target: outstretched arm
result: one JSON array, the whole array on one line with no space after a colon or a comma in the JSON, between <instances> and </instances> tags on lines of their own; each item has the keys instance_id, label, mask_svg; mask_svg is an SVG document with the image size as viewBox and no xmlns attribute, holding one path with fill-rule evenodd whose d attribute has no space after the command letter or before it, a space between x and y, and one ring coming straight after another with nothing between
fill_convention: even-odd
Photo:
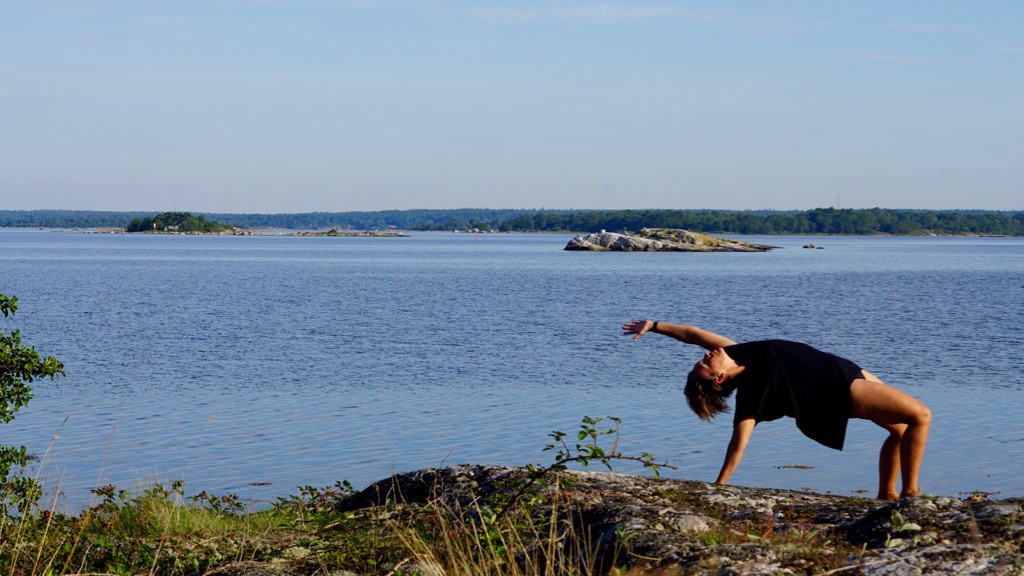
<instances>
[{"instance_id":1,"label":"outstretched arm","mask_svg":"<svg viewBox=\"0 0 1024 576\"><path fill-rule=\"evenodd\" d=\"M724 462L715 484L725 484L738 466L741 460L747 444L753 431L757 421L753 418L748 418L738 421L734 426L733 434L730 442L728 446Z\"/></svg>"},{"instance_id":2,"label":"outstretched arm","mask_svg":"<svg viewBox=\"0 0 1024 576\"><path fill-rule=\"evenodd\" d=\"M698 345L708 350L712 350L736 344L732 340L725 337L696 327L662 322L653 322L649 320L634 320L623 325L624 335L635 334L633 341L637 340L644 334L651 331L671 337L688 344Z\"/></svg>"}]
</instances>

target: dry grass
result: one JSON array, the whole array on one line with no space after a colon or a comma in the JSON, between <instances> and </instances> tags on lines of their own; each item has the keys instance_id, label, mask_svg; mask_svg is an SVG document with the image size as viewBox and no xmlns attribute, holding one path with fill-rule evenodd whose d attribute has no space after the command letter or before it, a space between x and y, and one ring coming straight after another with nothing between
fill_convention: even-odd
<instances>
[{"instance_id":1,"label":"dry grass","mask_svg":"<svg viewBox=\"0 0 1024 576\"><path fill-rule=\"evenodd\" d=\"M47 508L25 510L16 515L7 515L0 523L0 573L10 576L47 575L99 572L122 574L192 574L224 561L265 558L296 538L294 530L289 527L293 516L282 510L241 513L212 509L197 501L187 502L180 493L156 486L136 496L111 489L98 502L76 515L57 510L55 498L51 499Z\"/></svg>"},{"instance_id":2,"label":"dry grass","mask_svg":"<svg viewBox=\"0 0 1024 576\"><path fill-rule=\"evenodd\" d=\"M475 503L471 509L457 513L430 507L432 530L425 531L411 524L391 521L389 525L409 555L407 567L426 576L588 576L609 572L622 573L614 567L615 558L602 558L592 537L567 504L568 500L557 491L547 497L543 515L534 515L528 507L513 514L502 515Z\"/></svg>"}]
</instances>

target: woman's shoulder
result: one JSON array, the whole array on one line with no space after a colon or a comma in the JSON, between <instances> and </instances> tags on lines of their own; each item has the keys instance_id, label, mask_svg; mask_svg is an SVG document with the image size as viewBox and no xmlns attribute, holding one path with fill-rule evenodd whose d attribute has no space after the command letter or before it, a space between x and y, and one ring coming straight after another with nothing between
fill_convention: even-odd
<instances>
[{"instance_id":1,"label":"woman's shoulder","mask_svg":"<svg viewBox=\"0 0 1024 576\"><path fill-rule=\"evenodd\" d=\"M724 348L726 354L738 363L744 365L755 360L770 350L772 340L760 340L758 341L751 341L735 344Z\"/></svg>"}]
</instances>

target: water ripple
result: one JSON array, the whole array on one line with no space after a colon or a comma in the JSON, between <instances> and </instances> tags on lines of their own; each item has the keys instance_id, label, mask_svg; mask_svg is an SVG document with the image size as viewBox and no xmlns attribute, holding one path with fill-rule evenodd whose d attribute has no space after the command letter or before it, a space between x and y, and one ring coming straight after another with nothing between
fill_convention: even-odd
<instances>
[{"instance_id":1,"label":"water ripple","mask_svg":"<svg viewBox=\"0 0 1024 576\"><path fill-rule=\"evenodd\" d=\"M681 394L682 378L699 354L670 340L649 337L633 345L617 329L627 319L649 317L698 324L740 340L780 337L801 340L854 359L890 383L919 397L932 407L936 419L922 475L928 492L948 494L979 490L1024 496L1019 415L1024 410L1020 287L1024 266L1024 241L1019 239L883 238L771 238L785 249L765 254L570 254L560 250L569 237L552 235L460 236L424 233L398 242L348 242L355 239L225 238L52 234L0 231L2 292L18 295L23 309L4 329L20 329L26 341L66 362L68 378L34 384L35 398L4 431L6 440L43 456L58 429L61 434L46 458L44 474L74 502L84 502L98 482L133 488L144 482L185 479L188 491L233 492L262 502L291 493L300 485L329 485L343 478L362 485L395 471L463 462L510 464L551 461L542 449L551 430L574 431L583 415L614 415L624 419L622 449L653 452L680 466L669 477L714 479L731 431L727 421L705 424L690 415ZM868 423L852 422L845 452L827 450L802 437L789 420L759 425L735 483L850 493L875 487L874 464L884 432ZM799 250L805 242L827 243L827 251Z\"/></svg>"}]
</instances>

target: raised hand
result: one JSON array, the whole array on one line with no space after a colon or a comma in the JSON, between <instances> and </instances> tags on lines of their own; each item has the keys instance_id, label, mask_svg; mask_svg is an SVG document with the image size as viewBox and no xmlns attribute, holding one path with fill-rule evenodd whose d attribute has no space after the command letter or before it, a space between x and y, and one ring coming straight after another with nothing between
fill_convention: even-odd
<instances>
[{"instance_id":1,"label":"raised hand","mask_svg":"<svg viewBox=\"0 0 1024 576\"><path fill-rule=\"evenodd\" d=\"M637 341L640 337L651 329L655 323L650 320L636 320L625 323L623 326L623 335L635 334L633 341Z\"/></svg>"}]
</instances>

